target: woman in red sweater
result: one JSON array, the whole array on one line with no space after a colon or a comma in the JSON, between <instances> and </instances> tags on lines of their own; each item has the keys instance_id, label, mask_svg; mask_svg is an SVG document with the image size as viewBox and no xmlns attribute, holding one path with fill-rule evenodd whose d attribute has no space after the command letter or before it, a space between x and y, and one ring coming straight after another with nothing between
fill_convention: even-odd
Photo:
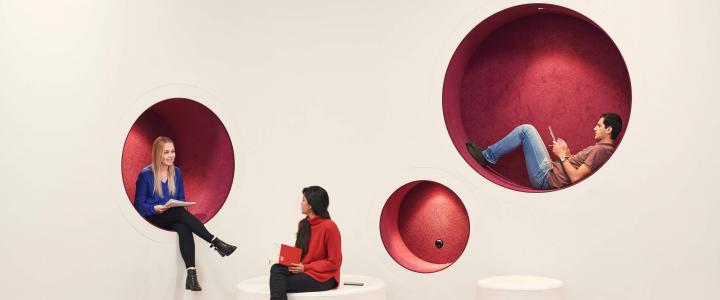
<instances>
[{"instance_id":1,"label":"woman in red sweater","mask_svg":"<svg viewBox=\"0 0 720 300\"><path fill-rule=\"evenodd\" d=\"M328 211L329 197L327 193L322 187L312 186L303 189L303 198L301 204L301 212L307 216L299 222L295 246L302 249L301 263L287 267L277 264L272 266L270 272L270 288L271 300L286 300L288 291L292 293L322 291L333 289L337 287L340 281L340 270L342 261L341 244L341 237L337 226L331 219Z\"/></svg>"}]
</instances>

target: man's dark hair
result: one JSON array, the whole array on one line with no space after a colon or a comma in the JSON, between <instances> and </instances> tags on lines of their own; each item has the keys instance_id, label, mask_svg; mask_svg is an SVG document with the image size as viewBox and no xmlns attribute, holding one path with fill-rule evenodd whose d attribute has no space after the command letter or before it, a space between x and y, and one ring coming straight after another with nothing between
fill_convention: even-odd
<instances>
[{"instance_id":1,"label":"man's dark hair","mask_svg":"<svg viewBox=\"0 0 720 300\"><path fill-rule=\"evenodd\" d=\"M611 113L606 113L601 115L601 118L603 118L603 122L605 127L608 128L608 127L612 128L611 135L611 139L615 140L622 130L622 122L621 118L618 114L610 112Z\"/></svg>"}]
</instances>

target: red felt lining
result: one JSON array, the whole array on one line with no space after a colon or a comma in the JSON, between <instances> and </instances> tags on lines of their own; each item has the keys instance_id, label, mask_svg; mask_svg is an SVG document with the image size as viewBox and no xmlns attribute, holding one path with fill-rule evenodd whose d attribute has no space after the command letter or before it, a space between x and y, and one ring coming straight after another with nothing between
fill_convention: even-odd
<instances>
[{"instance_id":1,"label":"red felt lining","mask_svg":"<svg viewBox=\"0 0 720 300\"><path fill-rule=\"evenodd\" d=\"M210 109L198 102L189 99L175 98L158 102L143 112L132 126L124 144L121 165L123 183L131 204L134 203L135 191L135 183L140 170L151 163L151 150L154 139L161 135L167 136L174 140L177 153L175 163L181 170L184 175L186 200L199 202L188 209L203 223L209 221L221 208L226 200L231 188L234 174L234 154L229 134L220 120Z\"/></svg>"},{"instance_id":2,"label":"red felt lining","mask_svg":"<svg viewBox=\"0 0 720 300\"><path fill-rule=\"evenodd\" d=\"M424 273L436 272L445 269L457 260L462 254L468 242L470 229L468 213L459 197L451 190L443 185L432 181L416 181L404 185L394 192L387 201L382 211L380 223L380 231L384 246L393 259L402 266L412 271ZM438 239L442 239L445 245L441 248L437 248L434 242Z\"/></svg>"},{"instance_id":3,"label":"red felt lining","mask_svg":"<svg viewBox=\"0 0 720 300\"><path fill-rule=\"evenodd\" d=\"M581 14L564 7L546 4L526 4L505 9L485 19L468 34L458 47L448 66L443 87L443 110L447 129L457 150L473 169L492 182L510 189L527 192L540 192L531 188L521 150L513 151L491 168L483 168L474 161L465 148L465 143L470 140L485 148L519 125L530 124L537 128L546 144L552 144L547 126L552 126L556 137L566 139L573 154L594 143L593 128L602 113L615 112L622 116L624 129L629 122L631 106L631 89L628 71L622 56L613 41L599 26ZM615 142L620 143L623 133Z\"/></svg>"}]
</instances>

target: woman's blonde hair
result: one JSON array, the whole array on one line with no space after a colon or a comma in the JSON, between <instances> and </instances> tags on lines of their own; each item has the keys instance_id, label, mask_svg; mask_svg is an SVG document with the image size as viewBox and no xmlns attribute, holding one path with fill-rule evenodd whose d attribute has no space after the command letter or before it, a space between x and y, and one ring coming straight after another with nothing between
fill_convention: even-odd
<instances>
[{"instance_id":1,"label":"woman's blonde hair","mask_svg":"<svg viewBox=\"0 0 720 300\"><path fill-rule=\"evenodd\" d=\"M168 188L170 195L175 195L176 191L175 188L175 170L174 166L163 166L162 161L164 146L167 143L175 144L169 137L159 136L154 140L152 150L152 169L154 177L154 186L153 190L155 194L162 198L163 197L163 193L161 180L158 174L158 170L161 170L163 168L167 168L168 180Z\"/></svg>"}]
</instances>

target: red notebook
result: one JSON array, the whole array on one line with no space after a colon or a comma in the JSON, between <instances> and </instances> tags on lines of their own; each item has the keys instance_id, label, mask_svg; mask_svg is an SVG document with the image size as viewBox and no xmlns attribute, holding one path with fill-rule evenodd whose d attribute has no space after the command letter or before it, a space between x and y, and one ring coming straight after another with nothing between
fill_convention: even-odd
<instances>
[{"instance_id":1,"label":"red notebook","mask_svg":"<svg viewBox=\"0 0 720 300\"><path fill-rule=\"evenodd\" d=\"M284 266L290 266L290 264L297 264L301 262L302 249L282 244L280 250L279 258L277 263Z\"/></svg>"}]
</instances>

